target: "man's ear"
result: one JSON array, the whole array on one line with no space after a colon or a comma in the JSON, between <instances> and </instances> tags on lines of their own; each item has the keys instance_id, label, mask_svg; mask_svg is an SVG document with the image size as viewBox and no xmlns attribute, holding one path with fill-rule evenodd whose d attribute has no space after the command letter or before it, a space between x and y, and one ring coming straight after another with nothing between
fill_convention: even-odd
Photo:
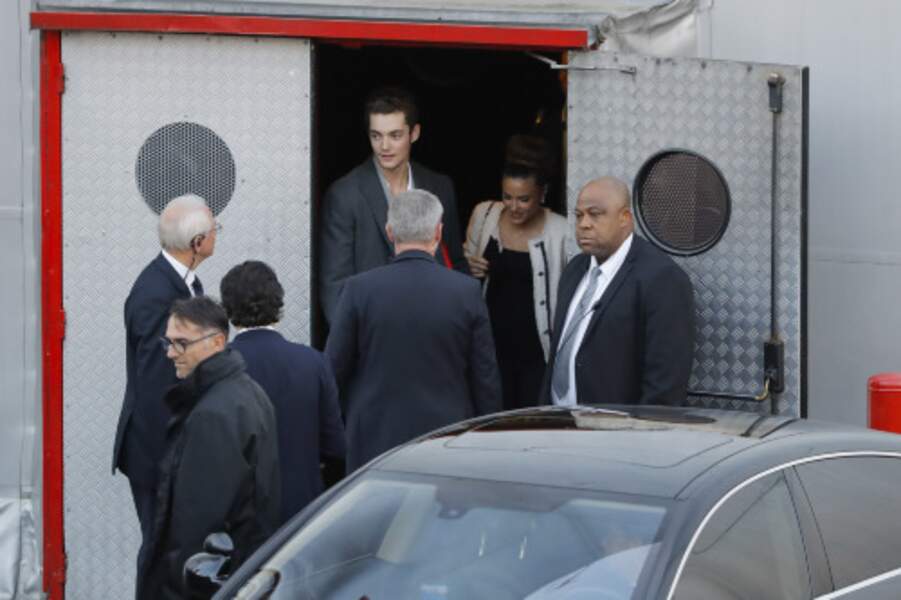
<instances>
[{"instance_id":1,"label":"man's ear","mask_svg":"<svg viewBox=\"0 0 901 600\"><path fill-rule=\"evenodd\" d=\"M433 241L438 244L441 242L443 233L443 223L439 222L436 226Z\"/></svg>"},{"instance_id":2,"label":"man's ear","mask_svg":"<svg viewBox=\"0 0 901 600\"><path fill-rule=\"evenodd\" d=\"M390 224L386 224L385 228L387 236L389 240L392 244L394 243L394 239L393 232L392 228Z\"/></svg>"},{"instance_id":3,"label":"man's ear","mask_svg":"<svg viewBox=\"0 0 901 600\"><path fill-rule=\"evenodd\" d=\"M221 334L213 337L212 340L217 350L220 351L224 350L227 345L228 341L228 335L222 332Z\"/></svg>"},{"instance_id":4,"label":"man's ear","mask_svg":"<svg viewBox=\"0 0 901 600\"><path fill-rule=\"evenodd\" d=\"M411 132L411 143L415 142L419 139L421 131L420 124L417 123L412 129Z\"/></svg>"}]
</instances>

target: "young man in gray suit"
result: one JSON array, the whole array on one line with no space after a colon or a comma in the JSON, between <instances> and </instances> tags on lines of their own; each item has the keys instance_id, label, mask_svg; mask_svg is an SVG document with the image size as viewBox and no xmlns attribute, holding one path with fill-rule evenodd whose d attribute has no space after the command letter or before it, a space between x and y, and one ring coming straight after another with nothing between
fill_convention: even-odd
<instances>
[{"instance_id":1,"label":"young man in gray suit","mask_svg":"<svg viewBox=\"0 0 901 600\"><path fill-rule=\"evenodd\" d=\"M349 278L337 307L326 347L341 393L346 424L348 473L393 447L435 429L471 417L501 410L500 380L490 325L478 280L437 265L434 256L442 236L442 206L435 196L422 190L413 190L396 196L388 212L387 234L397 253L392 263Z\"/></svg>"},{"instance_id":2,"label":"young man in gray suit","mask_svg":"<svg viewBox=\"0 0 901 600\"><path fill-rule=\"evenodd\" d=\"M439 198L444 210L444 233L435 257L444 265L468 273L462 246L454 187L450 178L426 168L410 160L412 145L419 139L421 131L417 106L409 92L398 88L382 88L373 92L366 101L367 134L373 151L372 156L332 184L326 193L322 203L322 231L319 266L320 297L327 321L332 322L336 304L346 279L350 276L389 263L394 251L385 231L386 218L391 199L400 193L414 188L428 190Z\"/></svg>"}]
</instances>

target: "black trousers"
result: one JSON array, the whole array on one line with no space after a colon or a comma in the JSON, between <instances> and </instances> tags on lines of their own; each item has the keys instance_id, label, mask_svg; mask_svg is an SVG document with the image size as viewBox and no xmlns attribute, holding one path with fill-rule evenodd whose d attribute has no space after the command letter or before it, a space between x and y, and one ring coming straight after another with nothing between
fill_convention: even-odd
<instances>
[{"instance_id":1,"label":"black trousers","mask_svg":"<svg viewBox=\"0 0 901 600\"><path fill-rule=\"evenodd\" d=\"M149 550L148 546L156 511L156 492L155 488L143 485L129 478L132 495L141 529L142 540L137 559L137 580L139 580L146 561L149 557L145 556Z\"/></svg>"},{"instance_id":2,"label":"black trousers","mask_svg":"<svg viewBox=\"0 0 901 600\"><path fill-rule=\"evenodd\" d=\"M538 405L539 395L543 381L546 365L541 355L530 360L505 358L499 351L498 356L498 365L501 377L504 410L510 410Z\"/></svg>"}]
</instances>

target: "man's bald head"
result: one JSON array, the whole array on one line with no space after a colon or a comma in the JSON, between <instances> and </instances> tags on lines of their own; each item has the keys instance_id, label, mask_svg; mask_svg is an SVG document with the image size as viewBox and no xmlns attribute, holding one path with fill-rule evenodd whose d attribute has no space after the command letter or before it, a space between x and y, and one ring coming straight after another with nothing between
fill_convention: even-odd
<instances>
[{"instance_id":1,"label":"man's bald head","mask_svg":"<svg viewBox=\"0 0 901 600\"><path fill-rule=\"evenodd\" d=\"M580 192L575 212L576 220L576 239L582 251L595 256L600 264L616 251L633 231L633 223L629 188L622 180L608 175L588 182Z\"/></svg>"},{"instance_id":2,"label":"man's bald head","mask_svg":"<svg viewBox=\"0 0 901 600\"><path fill-rule=\"evenodd\" d=\"M600 192L609 195L611 199L615 201L617 209L624 208L630 208L631 200L630 190L627 184L618 178L611 176L605 176L590 181L583 187L582 192L583 194L586 190Z\"/></svg>"}]
</instances>

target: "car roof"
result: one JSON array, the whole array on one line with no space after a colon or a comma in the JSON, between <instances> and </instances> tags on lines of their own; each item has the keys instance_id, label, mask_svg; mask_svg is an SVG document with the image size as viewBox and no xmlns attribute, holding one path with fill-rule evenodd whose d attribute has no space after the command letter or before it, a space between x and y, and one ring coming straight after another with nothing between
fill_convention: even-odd
<instances>
[{"instance_id":1,"label":"car roof","mask_svg":"<svg viewBox=\"0 0 901 600\"><path fill-rule=\"evenodd\" d=\"M741 411L668 407L604 406L534 408L488 416L440 430L405 445L374 462L369 468L379 470L563 487L668 498L705 493L711 485L731 481L739 481L777 465L823 453L862 451L901 452L901 436L783 416L773 416ZM713 472L727 476L708 477ZM714 482L699 486L698 481Z\"/></svg>"}]
</instances>

